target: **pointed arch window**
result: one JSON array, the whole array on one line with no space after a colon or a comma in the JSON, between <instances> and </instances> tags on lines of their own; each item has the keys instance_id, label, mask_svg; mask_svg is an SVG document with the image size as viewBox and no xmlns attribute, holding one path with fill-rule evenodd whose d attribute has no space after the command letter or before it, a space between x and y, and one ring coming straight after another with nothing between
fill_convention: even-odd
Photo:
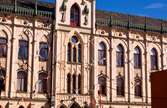
<instances>
[{"instance_id":1,"label":"pointed arch window","mask_svg":"<svg viewBox=\"0 0 167 108\"><path fill-rule=\"evenodd\" d=\"M76 85L76 75L75 74L71 77L73 77L73 93L76 94L77 93L76 90L77 90Z\"/></svg>"},{"instance_id":2,"label":"pointed arch window","mask_svg":"<svg viewBox=\"0 0 167 108\"><path fill-rule=\"evenodd\" d=\"M21 59L26 60L28 59L28 41L24 40L19 40L19 46L18 59L19 59L23 60Z\"/></svg>"},{"instance_id":3,"label":"pointed arch window","mask_svg":"<svg viewBox=\"0 0 167 108\"><path fill-rule=\"evenodd\" d=\"M76 63L80 64L82 61L82 46L80 40L76 37L78 36L72 36L69 43L68 42L67 53L67 62L70 63Z\"/></svg>"},{"instance_id":4,"label":"pointed arch window","mask_svg":"<svg viewBox=\"0 0 167 108\"><path fill-rule=\"evenodd\" d=\"M79 73L78 78L78 94L81 94L81 75Z\"/></svg>"},{"instance_id":5,"label":"pointed arch window","mask_svg":"<svg viewBox=\"0 0 167 108\"><path fill-rule=\"evenodd\" d=\"M141 78L137 75L135 78L135 96L138 97L142 97L142 82Z\"/></svg>"},{"instance_id":6,"label":"pointed arch window","mask_svg":"<svg viewBox=\"0 0 167 108\"><path fill-rule=\"evenodd\" d=\"M136 47L134 50L134 68L141 68L141 51L139 47Z\"/></svg>"},{"instance_id":7,"label":"pointed arch window","mask_svg":"<svg viewBox=\"0 0 167 108\"><path fill-rule=\"evenodd\" d=\"M107 93L107 81L106 76L102 75L103 76L99 76L98 80L99 88L99 94L105 95L106 97Z\"/></svg>"},{"instance_id":8,"label":"pointed arch window","mask_svg":"<svg viewBox=\"0 0 167 108\"><path fill-rule=\"evenodd\" d=\"M124 78L120 73L117 77L117 96L124 96L125 94L125 90L124 86L125 86L124 82Z\"/></svg>"},{"instance_id":9,"label":"pointed arch window","mask_svg":"<svg viewBox=\"0 0 167 108\"><path fill-rule=\"evenodd\" d=\"M38 92L41 93L47 93L47 80L48 74L45 72L41 72L43 73L39 73L38 80L39 80L38 87Z\"/></svg>"},{"instance_id":10,"label":"pointed arch window","mask_svg":"<svg viewBox=\"0 0 167 108\"><path fill-rule=\"evenodd\" d=\"M80 26L80 10L78 5L76 4L74 4L71 8L70 22L71 26Z\"/></svg>"},{"instance_id":11,"label":"pointed arch window","mask_svg":"<svg viewBox=\"0 0 167 108\"><path fill-rule=\"evenodd\" d=\"M71 93L71 75L70 72L67 76L67 93Z\"/></svg>"},{"instance_id":12,"label":"pointed arch window","mask_svg":"<svg viewBox=\"0 0 167 108\"><path fill-rule=\"evenodd\" d=\"M76 56L77 58L77 51L76 47L73 47L73 63L76 63L77 61Z\"/></svg>"},{"instance_id":13,"label":"pointed arch window","mask_svg":"<svg viewBox=\"0 0 167 108\"><path fill-rule=\"evenodd\" d=\"M39 60L42 61L47 61L48 59L48 44L45 42L40 42L39 49Z\"/></svg>"},{"instance_id":14,"label":"pointed arch window","mask_svg":"<svg viewBox=\"0 0 167 108\"><path fill-rule=\"evenodd\" d=\"M3 38L0 38L0 57L6 57L7 55L7 39Z\"/></svg>"},{"instance_id":15,"label":"pointed arch window","mask_svg":"<svg viewBox=\"0 0 167 108\"><path fill-rule=\"evenodd\" d=\"M78 63L81 63L81 52L82 54L81 49L81 44L79 44L78 47Z\"/></svg>"},{"instance_id":16,"label":"pointed arch window","mask_svg":"<svg viewBox=\"0 0 167 108\"><path fill-rule=\"evenodd\" d=\"M105 46L104 42L102 42L99 44L98 55L98 64L101 65L106 65L106 44Z\"/></svg>"},{"instance_id":17,"label":"pointed arch window","mask_svg":"<svg viewBox=\"0 0 167 108\"><path fill-rule=\"evenodd\" d=\"M3 91L5 91L5 84L6 72L4 69L0 69L0 92Z\"/></svg>"},{"instance_id":18,"label":"pointed arch window","mask_svg":"<svg viewBox=\"0 0 167 108\"><path fill-rule=\"evenodd\" d=\"M124 65L124 49L122 45L120 43L117 47L116 52L116 59L117 67L123 67Z\"/></svg>"},{"instance_id":19,"label":"pointed arch window","mask_svg":"<svg viewBox=\"0 0 167 108\"><path fill-rule=\"evenodd\" d=\"M71 43L68 43L68 47L67 56L67 61L70 62L71 62L71 57L72 51L71 50L72 46Z\"/></svg>"},{"instance_id":20,"label":"pointed arch window","mask_svg":"<svg viewBox=\"0 0 167 108\"><path fill-rule=\"evenodd\" d=\"M17 74L17 91L24 92L28 91L27 90L27 72L23 71L19 71Z\"/></svg>"},{"instance_id":21,"label":"pointed arch window","mask_svg":"<svg viewBox=\"0 0 167 108\"><path fill-rule=\"evenodd\" d=\"M157 70L158 68L158 54L156 49L154 47L151 51L151 70Z\"/></svg>"}]
</instances>

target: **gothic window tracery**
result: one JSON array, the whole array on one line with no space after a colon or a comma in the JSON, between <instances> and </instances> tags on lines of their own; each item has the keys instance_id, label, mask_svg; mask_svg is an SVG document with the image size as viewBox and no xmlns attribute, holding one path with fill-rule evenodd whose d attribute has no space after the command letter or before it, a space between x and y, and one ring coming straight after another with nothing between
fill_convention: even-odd
<instances>
[{"instance_id":1,"label":"gothic window tracery","mask_svg":"<svg viewBox=\"0 0 167 108\"><path fill-rule=\"evenodd\" d=\"M70 63L74 63L77 64L75 63L80 64L82 61L82 46L80 41L77 36L72 36L69 43L68 44L67 49L68 47L67 52L67 62Z\"/></svg>"}]
</instances>

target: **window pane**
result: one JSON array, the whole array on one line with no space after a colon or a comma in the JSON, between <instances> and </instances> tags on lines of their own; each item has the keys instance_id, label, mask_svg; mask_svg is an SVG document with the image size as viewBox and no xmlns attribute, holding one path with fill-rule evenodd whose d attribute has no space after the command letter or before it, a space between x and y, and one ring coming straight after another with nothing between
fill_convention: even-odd
<instances>
[{"instance_id":1,"label":"window pane","mask_svg":"<svg viewBox=\"0 0 167 108\"><path fill-rule=\"evenodd\" d=\"M142 86L141 79L137 76L135 79L135 96L142 97Z\"/></svg>"},{"instance_id":2,"label":"window pane","mask_svg":"<svg viewBox=\"0 0 167 108\"><path fill-rule=\"evenodd\" d=\"M154 47L151 51L151 58L150 56L151 62L151 70L157 70L158 68L158 56L157 52L155 48Z\"/></svg>"},{"instance_id":3,"label":"window pane","mask_svg":"<svg viewBox=\"0 0 167 108\"><path fill-rule=\"evenodd\" d=\"M71 74L68 74L67 77L67 93L71 93Z\"/></svg>"},{"instance_id":4,"label":"window pane","mask_svg":"<svg viewBox=\"0 0 167 108\"><path fill-rule=\"evenodd\" d=\"M17 74L17 89L18 91L22 91L26 92L27 90L27 73L23 71L19 71Z\"/></svg>"},{"instance_id":5,"label":"window pane","mask_svg":"<svg viewBox=\"0 0 167 108\"><path fill-rule=\"evenodd\" d=\"M0 69L0 91L5 91L5 81L6 75L6 71L2 69Z\"/></svg>"},{"instance_id":6,"label":"window pane","mask_svg":"<svg viewBox=\"0 0 167 108\"><path fill-rule=\"evenodd\" d=\"M71 7L71 11L70 22L72 26L80 26L80 12L79 8L77 4L75 4Z\"/></svg>"},{"instance_id":7,"label":"window pane","mask_svg":"<svg viewBox=\"0 0 167 108\"><path fill-rule=\"evenodd\" d=\"M22 40L20 40L19 43L19 47L18 58L21 59L25 59L23 60L28 59L28 41Z\"/></svg>"},{"instance_id":8,"label":"window pane","mask_svg":"<svg viewBox=\"0 0 167 108\"><path fill-rule=\"evenodd\" d=\"M81 94L81 75L79 73L78 78L78 93Z\"/></svg>"},{"instance_id":9,"label":"window pane","mask_svg":"<svg viewBox=\"0 0 167 108\"><path fill-rule=\"evenodd\" d=\"M3 38L0 38L0 57L6 57L7 53L7 40Z\"/></svg>"},{"instance_id":10,"label":"window pane","mask_svg":"<svg viewBox=\"0 0 167 108\"><path fill-rule=\"evenodd\" d=\"M116 62L118 67L123 67L124 65L124 50L122 46L120 45L117 46L116 57Z\"/></svg>"},{"instance_id":11,"label":"window pane","mask_svg":"<svg viewBox=\"0 0 167 108\"><path fill-rule=\"evenodd\" d=\"M81 44L79 44L78 47L78 63L81 63Z\"/></svg>"},{"instance_id":12,"label":"window pane","mask_svg":"<svg viewBox=\"0 0 167 108\"><path fill-rule=\"evenodd\" d=\"M104 43L102 41L99 45L98 52L98 64L101 65L106 65L106 48Z\"/></svg>"},{"instance_id":13,"label":"window pane","mask_svg":"<svg viewBox=\"0 0 167 108\"><path fill-rule=\"evenodd\" d=\"M68 43L68 47L67 56L67 62L71 62L71 52L72 54L71 50L71 46L72 48L71 43Z\"/></svg>"},{"instance_id":14,"label":"window pane","mask_svg":"<svg viewBox=\"0 0 167 108\"><path fill-rule=\"evenodd\" d=\"M124 85L124 78L120 75L118 75L117 78L117 95L120 96L124 96L124 88L125 90Z\"/></svg>"},{"instance_id":15,"label":"window pane","mask_svg":"<svg viewBox=\"0 0 167 108\"><path fill-rule=\"evenodd\" d=\"M48 77L47 73L41 73L40 72L39 76L38 80L39 78L38 88L38 92L43 93L47 93L47 75Z\"/></svg>"},{"instance_id":16,"label":"window pane","mask_svg":"<svg viewBox=\"0 0 167 108\"><path fill-rule=\"evenodd\" d=\"M77 52L75 46L73 49L73 63L76 63L77 60L76 55Z\"/></svg>"},{"instance_id":17,"label":"window pane","mask_svg":"<svg viewBox=\"0 0 167 108\"><path fill-rule=\"evenodd\" d=\"M107 89L106 88L107 86L106 81L106 77L104 76L102 76L98 78L99 89L99 93L103 95L104 95L108 94L106 93Z\"/></svg>"},{"instance_id":18,"label":"window pane","mask_svg":"<svg viewBox=\"0 0 167 108\"><path fill-rule=\"evenodd\" d=\"M39 57L41 61L47 61L48 59L48 44L46 43L40 43L40 50L39 54L40 56Z\"/></svg>"},{"instance_id":19,"label":"window pane","mask_svg":"<svg viewBox=\"0 0 167 108\"><path fill-rule=\"evenodd\" d=\"M73 75L73 93L76 94L76 75Z\"/></svg>"}]
</instances>

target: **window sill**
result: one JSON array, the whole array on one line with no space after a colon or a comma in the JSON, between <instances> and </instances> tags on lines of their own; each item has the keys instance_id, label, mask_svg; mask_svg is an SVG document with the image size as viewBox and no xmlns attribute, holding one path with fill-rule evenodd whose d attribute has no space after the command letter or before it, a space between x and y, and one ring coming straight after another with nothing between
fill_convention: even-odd
<instances>
[{"instance_id":1,"label":"window sill","mask_svg":"<svg viewBox=\"0 0 167 108\"><path fill-rule=\"evenodd\" d=\"M17 90L16 93L22 93L26 94L28 92L26 91L21 91Z\"/></svg>"},{"instance_id":2,"label":"window sill","mask_svg":"<svg viewBox=\"0 0 167 108\"><path fill-rule=\"evenodd\" d=\"M135 96L136 99L142 99L142 96Z\"/></svg>"},{"instance_id":3,"label":"window sill","mask_svg":"<svg viewBox=\"0 0 167 108\"><path fill-rule=\"evenodd\" d=\"M100 66L106 66L106 64L97 64Z\"/></svg>"},{"instance_id":4,"label":"window sill","mask_svg":"<svg viewBox=\"0 0 167 108\"><path fill-rule=\"evenodd\" d=\"M125 98L125 96L121 95L117 95L118 98Z\"/></svg>"},{"instance_id":5,"label":"window sill","mask_svg":"<svg viewBox=\"0 0 167 108\"><path fill-rule=\"evenodd\" d=\"M43 59L39 59L40 62L47 62L48 60L49 59L41 60Z\"/></svg>"},{"instance_id":6,"label":"window sill","mask_svg":"<svg viewBox=\"0 0 167 108\"><path fill-rule=\"evenodd\" d=\"M134 67L134 69L143 69L140 67Z\"/></svg>"},{"instance_id":7,"label":"window sill","mask_svg":"<svg viewBox=\"0 0 167 108\"><path fill-rule=\"evenodd\" d=\"M48 93L46 92L38 92L38 94L43 94L43 95Z\"/></svg>"},{"instance_id":8,"label":"window sill","mask_svg":"<svg viewBox=\"0 0 167 108\"><path fill-rule=\"evenodd\" d=\"M77 63L71 62L67 62L67 64L77 65L81 65L83 63L79 63L75 62Z\"/></svg>"}]
</instances>

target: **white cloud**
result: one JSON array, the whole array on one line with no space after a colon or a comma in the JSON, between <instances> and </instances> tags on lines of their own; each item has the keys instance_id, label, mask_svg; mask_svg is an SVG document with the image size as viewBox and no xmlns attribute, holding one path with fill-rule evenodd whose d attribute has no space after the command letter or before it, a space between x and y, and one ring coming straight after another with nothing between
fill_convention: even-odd
<instances>
[{"instance_id":1,"label":"white cloud","mask_svg":"<svg viewBox=\"0 0 167 108\"><path fill-rule=\"evenodd\" d=\"M166 7L167 5L162 3L152 3L148 5L144 8L147 9L158 9Z\"/></svg>"}]
</instances>

